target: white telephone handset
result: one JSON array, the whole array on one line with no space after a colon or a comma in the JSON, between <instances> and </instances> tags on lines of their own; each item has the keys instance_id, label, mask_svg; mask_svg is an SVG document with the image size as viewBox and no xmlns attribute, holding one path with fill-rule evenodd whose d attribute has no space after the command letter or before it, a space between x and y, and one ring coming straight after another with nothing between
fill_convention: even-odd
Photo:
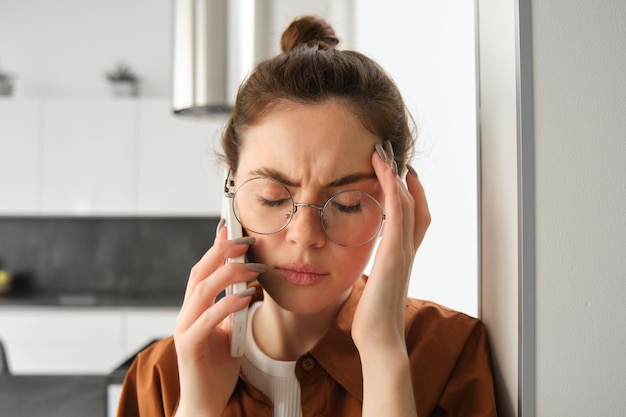
<instances>
[{"instance_id":1,"label":"white telephone handset","mask_svg":"<svg viewBox=\"0 0 626 417\"><path fill-rule=\"evenodd\" d=\"M243 236L242 226L235 216L233 205L233 197L235 190L235 184L231 169L226 167L224 193L222 204L222 216L225 220L225 225L227 228L228 239L235 239ZM244 353L248 311L247 305L245 308L230 315L229 318L232 330L230 338L230 349L232 357L241 357ZM247 282L230 284L226 289L226 295L235 294L247 289ZM238 257L228 259L228 262L246 263L243 255Z\"/></svg>"}]
</instances>

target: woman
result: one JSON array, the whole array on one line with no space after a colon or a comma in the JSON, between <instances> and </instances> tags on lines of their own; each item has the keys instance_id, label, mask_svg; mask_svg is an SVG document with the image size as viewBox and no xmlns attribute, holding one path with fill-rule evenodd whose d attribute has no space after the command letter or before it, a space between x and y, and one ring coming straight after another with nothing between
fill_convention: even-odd
<instances>
[{"instance_id":1,"label":"woman","mask_svg":"<svg viewBox=\"0 0 626 417\"><path fill-rule=\"evenodd\" d=\"M118 416L378 416L495 416L495 408L489 356L484 326L477 320L429 302L406 299L413 258L431 220L423 189L413 169L406 163L413 145L406 109L396 86L378 65L359 53L334 49L339 40L327 22L310 16L294 20L280 39L283 53L258 65L240 89L234 110L222 140L226 162L235 178L234 206L246 237L228 241L225 228L220 226L214 245L192 269L174 337L156 343L139 355L126 376ZM228 315L251 305L244 359L230 357ZM230 283L255 281L245 292L215 300ZM225 260L246 254L248 264L229 263ZM362 275L372 254L375 258L368 278Z\"/></svg>"}]
</instances>

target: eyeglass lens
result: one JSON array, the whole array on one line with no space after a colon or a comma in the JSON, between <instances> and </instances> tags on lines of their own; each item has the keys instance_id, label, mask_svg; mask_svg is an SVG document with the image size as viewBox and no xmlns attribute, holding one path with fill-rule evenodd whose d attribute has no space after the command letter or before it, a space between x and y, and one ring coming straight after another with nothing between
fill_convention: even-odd
<instances>
[{"instance_id":1,"label":"eyeglass lens","mask_svg":"<svg viewBox=\"0 0 626 417\"><path fill-rule=\"evenodd\" d=\"M279 232L287 226L297 210L319 209L305 205L297 207L288 189L280 182L267 178L254 178L245 182L237 189L234 199L234 208L236 216L243 227L255 233L262 234L271 234ZM329 239L342 246L357 246L367 243L377 236L382 226L384 217L381 206L372 196L365 192L356 190L347 190L334 195L326 203L321 212L321 221L324 230Z\"/></svg>"}]
</instances>

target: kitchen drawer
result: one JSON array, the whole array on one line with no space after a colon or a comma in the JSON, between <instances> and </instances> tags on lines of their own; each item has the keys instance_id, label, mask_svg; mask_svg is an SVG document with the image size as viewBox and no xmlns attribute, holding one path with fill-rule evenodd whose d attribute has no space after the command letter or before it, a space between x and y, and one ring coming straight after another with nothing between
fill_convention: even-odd
<instances>
[{"instance_id":1,"label":"kitchen drawer","mask_svg":"<svg viewBox=\"0 0 626 417\"><path fill-rule=\"evenodd\" d=\"M108 374L150 341L172 335L176 324L179 307L106 308L44 307L33 308L15 307L0 309L0 338L5 346L11 371L16 374Z\"/></svg>"},{"instance_id":2,"label":"kitchen drawer","mask_svg":"<svg viewBox=\"0 0 626 417\"><path fill-rule=\"evenodd\" d=\"M153 340L167 337L172 335L177 321L178 314L180 309L178 307L172 308L139 309L125 312L125 356L129 356L133 354Z\"/></svg>"},{"instance_id":3,"label":"kitchen drawer","mask_svg":"<svg viewBox=\"0 0 626 417\"><path fill-rule=\"evenodd\" d=\"M16 374L50 374L61 373L94 374L110 372L124 355L124 342L122 330L124 317L122 312L106 310L41 308L39 309L14 309L0 311L0 336L4 341L11 371Z\"/></svg>"}]
</instances>

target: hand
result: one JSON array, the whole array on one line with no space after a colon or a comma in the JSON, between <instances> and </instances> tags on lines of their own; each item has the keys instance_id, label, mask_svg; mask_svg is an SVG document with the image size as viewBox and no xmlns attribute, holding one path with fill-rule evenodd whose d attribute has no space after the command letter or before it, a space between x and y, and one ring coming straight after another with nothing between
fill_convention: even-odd
<instances>
[{"instance_id":1,"label":"hand","mask_svg":"<svg viewBox=\"0 0 626 417\"><path fill-rule=\"evenodd\" d=\"M363 377L363 417L400 416L413 417L417 415L409 360L404 337L404 323L407 293L413 259L430 223L430 215L423 188L417 177L410 174L406 176L406 186L394 171L392 149L387 145L387 152L375 152L372 157L372 165L384 191L385 223L370 275L356 310L352 326L352 336L361 357Z\"/></svg>"},{"instance_id":2,"label":"hand","mask_svg":"<svg viewBox=\"0 0 626 417\"><path fill-rule=\"evenodd\" d=\"M355 315L352 327L352 336L359 350L380 348L404 346L404 315L409 281L414 257L427 231L431 218L423 187L417 177L409 173L406 177L406 185L395 173L388 161L393 161L391 146L386 146L387 160L383 160L377 151L372 154L372 165L384 191L385 221L382 237L375 255L373 266Z\"/></svg>"},{"instance_id":3,"label":"hand","mask_svg":"<svg viewBox=\"0 0 626 417\"><path fill-rule=\"evenodd\" d=\"M221 415L235 387L237 381L241 359L230 357L229 340L230 331L227 318L230 313L243 309L251 300L250 296L242 298L235 294L223 298L215 303L215 298L229 285L235 282L246 282L255 279L259 273L248 269L252 264L259 269L257 264L226 263L227 259L244 254L253 240L235 241L226 240L226 229L222 227L218 232L214 245L191 270L183 303L174 334L174 338L178 361L181 395L177 415Z\"/></svg>"}]
</instances>

